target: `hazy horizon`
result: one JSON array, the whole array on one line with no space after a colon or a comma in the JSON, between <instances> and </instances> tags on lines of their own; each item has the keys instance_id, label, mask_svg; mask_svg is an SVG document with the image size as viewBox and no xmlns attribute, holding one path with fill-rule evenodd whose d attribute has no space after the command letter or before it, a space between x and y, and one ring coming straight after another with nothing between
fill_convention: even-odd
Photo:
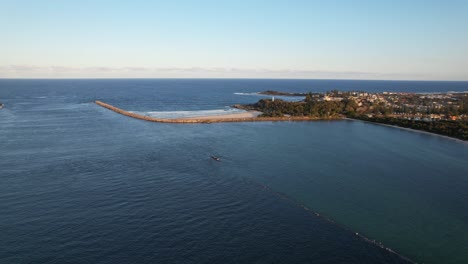
<instances>
[{"instance_id":1,"label":"hazy horizon","mask_svg":"<svg viewBox=\"0 0 468 264\"><path fill-rule=\"evenodd\" d=\"M468 1L395 1L391 2L359 1L348 2L342 1L296 1L288 2L274 1L224 2L214 1L183 1L179 2L147 1L122 2L104 1L95 2L27 1L1 1L0 6L0 29L5 40L0 51L0 78L52 79L141 78L313 79L380 80L468 81Z\"/></svg>"},{"instance_id":2,"label":"hazy horizon","mask_svg":"<svg viewBox=\"0 0 468 264\"><path fill-rule=\"evenodd\" d=\"M0 80L111 80L115 79L128 80L152 80L150 79L158 80L162 80L166 79L171 80L198 80L196 79L205 80L301 80L308 81L318 80L355 81L371 81L394 82L461 82L463 83L468 82L468 80L447 80L443 79L439 80L409 79L362 79L354 78L356 79L334 78L271 78L249 77L241 77L237 78L227 77L0 77Z\"/></svg>"}]
</instances>

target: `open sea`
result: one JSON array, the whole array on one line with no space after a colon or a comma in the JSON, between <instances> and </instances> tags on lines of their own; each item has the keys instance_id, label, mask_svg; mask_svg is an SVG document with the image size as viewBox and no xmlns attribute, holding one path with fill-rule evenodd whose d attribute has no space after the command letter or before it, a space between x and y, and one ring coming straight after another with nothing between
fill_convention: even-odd
<instances>
[{"instance_id":1,"label":"open sea","mask_svg":"<svg viewBox=\"0 0 468 264\"><path fill-rule=\"evenodd\" d=\"M94 104L93 100L100 100L123 109L160 117L173 117L231 113L233 104L253 103L263 97L254 93L267 90L298 92L337 90L361 90L370 92L399 91L427 93L452 91L459 92L468 91L468 82L303 80L155 79L53 80L20 80L2 79L0 83L0 102L6 105L0 112L0 263L110 263L411 263L406 258L419 263L468 263L468 143L444 137L356 121L276 122L196 124L166 124L141 121L117 114ZM221 156L221 162L212 161L210 155Z\"/></svg>"}]
</instances>

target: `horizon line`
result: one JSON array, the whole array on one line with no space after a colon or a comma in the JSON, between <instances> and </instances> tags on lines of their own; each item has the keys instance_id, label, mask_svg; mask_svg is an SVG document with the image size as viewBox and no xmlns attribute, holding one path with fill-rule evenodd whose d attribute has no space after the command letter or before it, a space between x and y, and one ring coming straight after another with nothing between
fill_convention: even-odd
<instances>
[{"instance_id":1,"label":"horizon line","mask_svg":"<svg viewBox=\"0 0 468 264\"><path fill-rule=\"evenodd\" d=\"M356 81L372 81L405 82L468 82L468 79L459 80L453 79L440 79L442 80L435 79L431 79L427 80L423 79L358 79L336 78L283 78L279 77L275 78L271 78L239 77L51 77L0 77L0 80L159 80L217 80L305 80L323 80Z\"/></svg>"}]
</instances>

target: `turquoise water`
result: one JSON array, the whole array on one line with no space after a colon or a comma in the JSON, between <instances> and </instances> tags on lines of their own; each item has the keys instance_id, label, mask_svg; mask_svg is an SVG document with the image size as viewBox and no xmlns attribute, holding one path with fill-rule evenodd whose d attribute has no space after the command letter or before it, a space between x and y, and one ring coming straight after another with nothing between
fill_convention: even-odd
<instances>
[{"instance_id":1,"label":"turquoise water","mask_svg":"<svg viewBox=\"0 0 468 264\"><path fill-rule=\"evenodd\" d=\"M468 145L450 139L355 121L338 121L332 122L255 124L251 125L262 132L248 134L243 144L237 141L233 156L241 157L235 162L243 164L243 170L250 169L246 174L338 223L377 241L415 260L427 263L464 263L468 258L468 191L468 167L466 161L468 150ZM226 149L232 153L234 146L227 143ZM246 157L242 157L242 153L247 153Z\"/></svg>"},{"instance_id":2,"label":"turquoise water","mask_svg":"<svg viewBox=\"0 0 468 264\"><path fill-rule=\"evenodd\" d=\"M161 124L132 119L96 106L92 101L98 99L131 111L154 112L197 111L224 111L234 104L255 102L259 97L239 94L267 90L302 91L362 86L372 91L408 89L418 91L466 91L467 83L388 82L259 80L0 80L0 99L7 107L0 111L0 206L2 238L0 242L0 263L214 263L405 263L404 259L358 237L355 232L380 242L412 260L427 263L465 263L468 259L468 147L465 143L441 137L356 121L239 123L227 124ZM221 156L222 162L211 161L210 155ZM319 213L321 218L304 209L302 205Z\"/></svg>"}]
</instances>

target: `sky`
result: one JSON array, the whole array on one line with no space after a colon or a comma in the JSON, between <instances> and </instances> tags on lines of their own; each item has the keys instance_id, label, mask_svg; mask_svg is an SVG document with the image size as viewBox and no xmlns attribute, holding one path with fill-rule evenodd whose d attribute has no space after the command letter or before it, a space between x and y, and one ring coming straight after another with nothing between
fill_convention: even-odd
<instances>
[{"instance_id":1,"label":"sky","mask_svg":"<svg viewBox=\"0 0 468 264\"><path fill-rule=\"evenodd\" d=\"M468 0L397 0L389 1L373 0L279 1L273 0L197 1L91 0L0 0L0 78L276 78L418 80L468 80Z\"/></svg>"}]
</instances>

